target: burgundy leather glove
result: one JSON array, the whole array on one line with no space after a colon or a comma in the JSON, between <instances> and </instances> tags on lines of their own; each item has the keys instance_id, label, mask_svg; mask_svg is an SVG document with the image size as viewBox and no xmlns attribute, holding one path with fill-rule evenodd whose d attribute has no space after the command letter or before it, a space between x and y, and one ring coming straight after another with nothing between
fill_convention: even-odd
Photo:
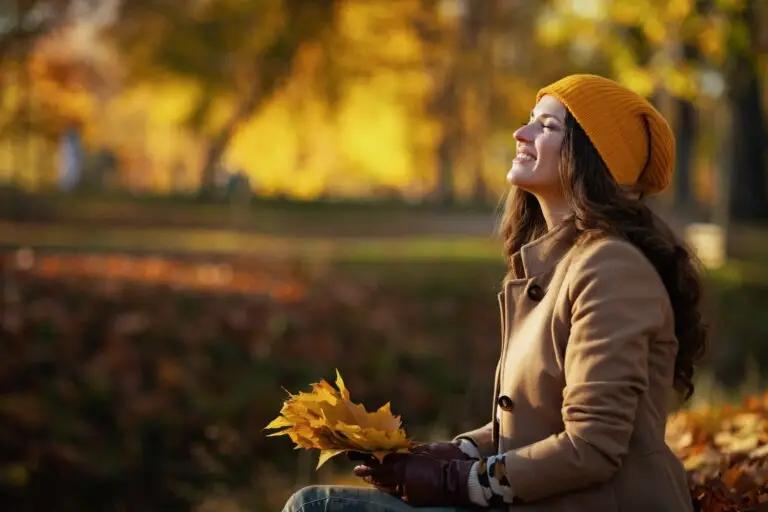
<instances>
[{"instance_id":1,"label":"burgundy leather glove","mask_svg":"<svg viewBox=\"0 0 768 512\"><path fill-rule=\"evenodd\" d=\"M363 465L355 467L354 473L369 483L386 492L397 495L409 504L416 507L424 506L447 507L472 507L468 492L468 478L474 460L457 460L445 461L422 455L404 454L388 455L381 464Z\"/></svg>"},{"instance_id":2,"label":"burgundy leather glove","mask_svg":"<svg viewBox=\"0 0 768 512\"><path fill-rule=\"evenodd\" d=\"M471 457L460 449L458 441L453 441L449 442L439 442L420 444L410 451L415 454L428 456L436 459L448 461L455 460L472 460Z\"/></svg>"}]
</instances>

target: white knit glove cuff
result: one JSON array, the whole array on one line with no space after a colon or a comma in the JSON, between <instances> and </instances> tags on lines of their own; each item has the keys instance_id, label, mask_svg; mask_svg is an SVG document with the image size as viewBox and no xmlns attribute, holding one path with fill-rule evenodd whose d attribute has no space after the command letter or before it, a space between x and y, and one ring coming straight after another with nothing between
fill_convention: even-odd
<instances>
[{"instance_id":1,"label":"white knit glove cuff","mask_svg":"<svg viewBox=\"0 0 768 512\"><path fill-rule=\"evenodd\" d=\"M475 444L467 439L463 438L459 440L459 447L461 451L471 458L479 459L481 456L478 449Z\"/></svg>"},{"instance_id":2,"label":"white knit glove cuff","mask_svg":"<svg viewBox=\"0 0 768 512\"><path fill-rule=\"evenodd\" d=\"M470 501L479 506L484 507L489 506L489 503L485 496L483 489L478 480L478 467L479 461L476 461L472 466L469 474L468 483L468 493Z\"/></svg>"}]
</instances>

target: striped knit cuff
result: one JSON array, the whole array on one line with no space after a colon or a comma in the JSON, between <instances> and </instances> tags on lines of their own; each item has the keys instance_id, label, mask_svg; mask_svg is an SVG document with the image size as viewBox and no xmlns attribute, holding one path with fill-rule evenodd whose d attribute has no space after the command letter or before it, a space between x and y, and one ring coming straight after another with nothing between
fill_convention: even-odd
<instances>
[{"instance_id":1,"label":"striped knit cuff","mask_svg":"<svg viewBox=\"0 0 768 512\"><path fill-rule=\"evenodd\" d=\"M470 501L476 505L483 507L489 506L489 502L487 501L486 497L478 478L478 468L479 462L475 462L471 467L468 480L468 493Z\"/></svg>"},{"instance_id":2,"label":"striped knit cuff","mask_svg":"<svg viewBox=\"0 0 768 512\"><path fill-rule=\"evenodd\" d=\"M511 482L508 479L506 473L505 454L501 454L481 459L475 463L473 469L476 469L476 478L483 496L488 503L495 506L505 504L511 504L515 497Z\"/></svg>"}]
</instances>

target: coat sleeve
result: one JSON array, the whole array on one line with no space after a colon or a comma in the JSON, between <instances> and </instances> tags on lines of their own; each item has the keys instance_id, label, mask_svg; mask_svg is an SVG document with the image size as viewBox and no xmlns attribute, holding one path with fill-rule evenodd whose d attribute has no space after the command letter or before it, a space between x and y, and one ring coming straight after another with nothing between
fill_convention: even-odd
<instances>
[{"instance_id":1,"label":"coat sleeve","mask_svg":"<svg viewBox=\"0 0 768 512\"><path fill-rule=\"evenodd\" d=\"M571 307L571 326L564 362L565 385L562 405L563 431L535 443L486 460L488 471L487 496L510 496L510 488L516 499L531 501L606 481L617 471L628 448L639 398L648 388L648 358L650 341L663 326L670 309L668 296L659 275L641 252L628 243L616 239L593 244L572 266L568 293Z\"/></svg>"}]
</instances>

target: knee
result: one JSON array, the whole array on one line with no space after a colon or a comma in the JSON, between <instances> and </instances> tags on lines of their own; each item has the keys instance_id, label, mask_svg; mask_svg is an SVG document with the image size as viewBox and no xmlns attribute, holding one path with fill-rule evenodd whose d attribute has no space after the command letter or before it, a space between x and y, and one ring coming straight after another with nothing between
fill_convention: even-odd
<instances>
[{"instance_id":1,"label":"knee","mask_svg":"<svg viewBox=\"0 0 768 512\"><path fill-rule=\"evenodd\" d=\"M283 508L283 512L308 512L307 508L309 504L321 502L328 497L328 489L324 486L320 486L314 485L305 487L295 492L288 500Z\"/></svg>"}]
</instances>

